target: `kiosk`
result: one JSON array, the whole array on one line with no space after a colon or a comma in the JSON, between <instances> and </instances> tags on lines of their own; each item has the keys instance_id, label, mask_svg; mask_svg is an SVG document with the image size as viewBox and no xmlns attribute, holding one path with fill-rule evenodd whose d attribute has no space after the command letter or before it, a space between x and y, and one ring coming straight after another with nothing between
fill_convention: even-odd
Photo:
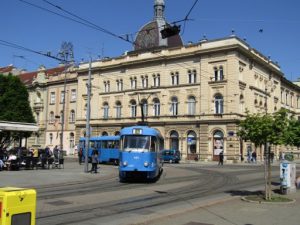
<instances>
[{"instance_id":1,"label":"kiosk","mask_svg":"<svg viewBox=\"0 0 300 225\"><path fill-rule=\"evenodd\" d=\"M280 189L282 194L286 194L291 192L295 192L296 190L296 184L295 186L296 178L296 165L297 164L286 161L282 161L280 165Z\"/></svg>"},{"instance_id":2,"label":"kiosk","mask_svg":"<svg viewBox=\"0 0 300 225\"><path fill-rule=\"evenodd\" d=\"M11 187L6 187L4 188L0 188L0 225L35 225L36 209L36 191L32 189L27 189Z\"/></svg>"}]
</instances>

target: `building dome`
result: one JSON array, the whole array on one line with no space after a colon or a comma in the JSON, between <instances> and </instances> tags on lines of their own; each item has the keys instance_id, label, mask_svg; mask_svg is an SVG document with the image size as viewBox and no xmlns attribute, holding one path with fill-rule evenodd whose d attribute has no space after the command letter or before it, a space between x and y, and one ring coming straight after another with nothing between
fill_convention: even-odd
<instances>
[{"instance_id":1,"label":"building dome","mask_svg":"<svg viewBox=\"0 0 300 225\"><path fill-rule=\"evenodd\" d=\"M150 49L158 47L172 47L180 46L184 45L179 34L163 39L161 35L161 30L163 30L168 25L164 17L164 9L165 7L164 0L155 0L154 7L154 17L153 21L150 22L142 27L138 33L136 37L136 39L134 43L134 50Z\"/></svg>"}]
</instances>

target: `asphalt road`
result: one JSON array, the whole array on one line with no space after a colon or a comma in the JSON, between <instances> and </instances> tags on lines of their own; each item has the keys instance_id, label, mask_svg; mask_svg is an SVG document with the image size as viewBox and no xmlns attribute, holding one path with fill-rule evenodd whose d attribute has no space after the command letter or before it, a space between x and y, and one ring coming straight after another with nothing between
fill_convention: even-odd
<instances>
[{"instance_id":1,"label":"asphalt road","mask_svg":"<svg viewBox=\"0 0 300 225\"><path fill-rule=\"evenodd\" d=\"M64 169L37 170L0 172L0 186L31 187L37 189L37 225L49 225L68 224L79 225L103 224L107 225L128 224L145 224L172 215L192 210L202 206L227 200L246 192L250 192L262 188L264 183L264 170L262 165L252 165L246 164L217 166L213 163L179 164L165 164L163 173L156 183L139 182L119 183L118 178L118 168L110 165L100 165L100 174L87 174L83 172L83 167L74 162L67 162ZM279 180L279 165L273 165L273 183L275 190Z\"/></svg>"}]
</instances>

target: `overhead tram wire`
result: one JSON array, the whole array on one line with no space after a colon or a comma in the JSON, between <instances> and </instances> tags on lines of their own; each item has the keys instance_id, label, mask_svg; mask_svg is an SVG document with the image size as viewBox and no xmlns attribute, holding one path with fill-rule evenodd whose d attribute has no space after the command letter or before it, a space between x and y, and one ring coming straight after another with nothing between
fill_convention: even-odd
<instances>
[{"instance_id":1,"label":"overhead tram wire","mask_svg":"<svg viewBox=\"0 0 300 225\"><path fill-rule=\"evenodd\" d=\"M0 39L0 45L1 45L17 49L33 53L44 56L50 58L54 59L61 62L69 63L70 61L63 60L63 59L53 56L52 55L48 53L44 53L39 51L33 50L26 47L24 47L20 45L18 45L14 43L3 40Z\"/></svg>"},{"instance_id":2,"label":"overhead tram wire","mask_svg":"<svg viewBox=\"0 0 300 225\"><path fill-rule=\"evenodd\" d=\"M83 25L87 26L91 28L102 32L110 35L117 38L132 44L136 46L136 43L125 38L112 32L93 23L81 17L62 8L61 6L55 5L50 2L46 0L41 0L52 6L76 18L78 19L75 19L72 18L45 8L32 3L30 3L24 0L18 0L20 1L27 4L40 9L46 11L64 18ZM187 21L189 16L196 4L197 4L198 0L195 0L194 4L193 5L183 20L179 20L171 23L177 23L185 21ZM188 66L189 67L183 67L185 66L178 64L180 63L176 63L176 64L185 69L189 69L191 67L185 63L182 64L184 64ZM163 57L165 56L164 54L157 52L153 52L153 54ZM204 71L205 72L209 74L214 75L212 72ZM112 78L106 78L106 79L114 81ZM82 22L78 20L82 20L84 22ZM206 77L209 79L212 77ZM202 69L200 72L203 71Z\"/></svg>"}]
</instances>

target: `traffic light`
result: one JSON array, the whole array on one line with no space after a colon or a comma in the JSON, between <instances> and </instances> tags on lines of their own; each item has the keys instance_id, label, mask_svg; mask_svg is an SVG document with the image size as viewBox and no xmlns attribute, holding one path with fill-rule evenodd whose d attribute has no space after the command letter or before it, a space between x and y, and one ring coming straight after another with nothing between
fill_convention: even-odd
<instances>
[{"instance_id":1,"label":"traffic light","mask_svg":"<svg viewBox=\"0 0 300 225\"><path fill-rule=\"evenodd\" d=\"M175 25L174 26L166 25L164 29L160 31L163 39L179 34L180 30L180 24L179 26Z\"/></svg>"}]
</instances>

